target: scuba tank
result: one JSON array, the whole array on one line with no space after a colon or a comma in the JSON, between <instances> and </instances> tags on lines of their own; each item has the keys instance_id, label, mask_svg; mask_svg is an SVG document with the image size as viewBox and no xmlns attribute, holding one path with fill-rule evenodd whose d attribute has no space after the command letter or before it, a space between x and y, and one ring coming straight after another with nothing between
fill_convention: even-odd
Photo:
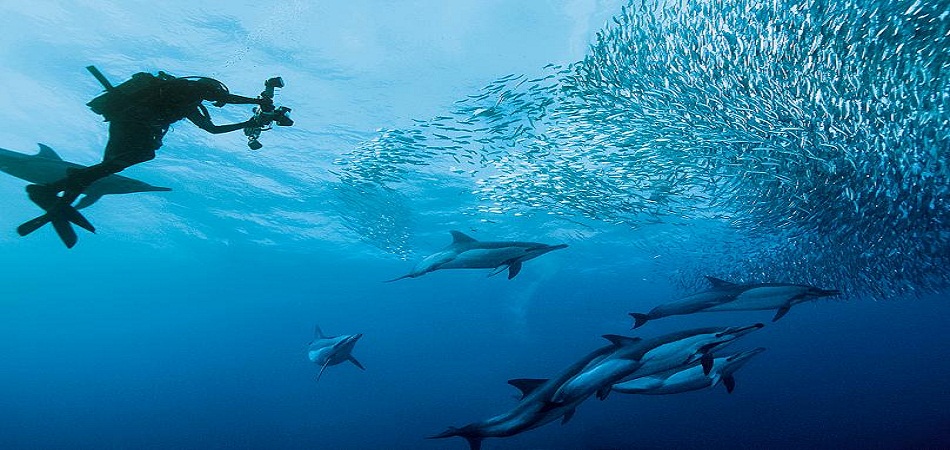
<instances>
[{"instance_id":1,"label":"scuba tank","mask_svg":"<svg viewBox=\"0 0 950 450\"><path fill-rule=\"evenodd\" d=\"M157 76L146 72L140 72L135 74L128 80L114 87L108 84L107 79L103 84L107 90L87 103L92 111L103 116L107 121L120 117L147 119L154 116L154 106L161 103L161 99L164 89L176 78L163 72L159 72ZM103 76L100 82L105 80Z\"/></svg>"}]
</instances>

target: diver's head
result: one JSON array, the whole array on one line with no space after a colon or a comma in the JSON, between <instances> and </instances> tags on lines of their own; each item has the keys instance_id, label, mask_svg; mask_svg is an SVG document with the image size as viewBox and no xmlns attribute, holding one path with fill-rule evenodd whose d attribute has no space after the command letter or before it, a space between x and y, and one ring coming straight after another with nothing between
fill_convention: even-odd
<instances>
[{"instance_id":1,"label":"diver's head","mask_svg":"<svg viewBox=\"0 0 950 450\"><path fill-rule=\"evenodd\" d=\"M226 85L215 79L206 77L196 77L189 80L194 90L203 100L212 101L215 106L224 106L229 95L229 91Z\"/></svg>"}]
</instances>

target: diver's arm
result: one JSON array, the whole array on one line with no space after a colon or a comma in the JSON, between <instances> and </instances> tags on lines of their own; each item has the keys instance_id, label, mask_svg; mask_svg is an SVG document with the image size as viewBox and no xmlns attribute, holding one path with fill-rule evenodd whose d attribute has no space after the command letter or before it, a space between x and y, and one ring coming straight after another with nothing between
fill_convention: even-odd
<instances>
[{"instance_id":1,"label":"diver's arm","mask_svg":"<svg viewBox=\"0 0 950 450\"><path fill-rule=\"evenodd\" d=\"M273 105L273 100L263 97L254 98L241 96L233 94L227 94L225 98L222 99L218 102L225 104L248 104L263 105L268 104Z\"/></svg>"},{"instance_id":2,"label":"diver's arm","mask_svg":"<svg viewBox=\"0 0 950 450\"><path fill-rule=\"evenodd\" d=\"M185 117L200 128L213 134L218 134L241 130L249 126L256 126L257 122L253 118L241 123L237 123L224 125L215 125L211 120L206 109L200 108L196 108Z\"/></svg>"}]
</instances>

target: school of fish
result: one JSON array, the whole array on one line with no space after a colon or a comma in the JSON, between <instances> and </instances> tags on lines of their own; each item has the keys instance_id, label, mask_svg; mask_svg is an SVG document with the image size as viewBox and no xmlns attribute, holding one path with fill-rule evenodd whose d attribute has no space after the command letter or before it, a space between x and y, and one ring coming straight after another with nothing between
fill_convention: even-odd
<instances>
[{"instance_id":1,"label":"school of fish","mask_svg":"<svg viewBox=\"0 0 950 450\"><path fill-rule=\"evenodd\" d=\"M938 0L744 0L726 3L682 0L669 2L633 1L599 32L585 59L565 67L549 64L538 76L508 75L456 103L454 110L404 129L386 129L336 162L340 194L350 211L346 225L388 252L405 254L409 197L399 192L434 182L465 189L477 199L472 213L503 215L541 214L638 227L645 223L688 221L716 222L742 246L703 255L678 276L693 281L713 265L734 267L728 277L782 275L821 284L834 284L847 294L881 299L936 291L950 282L950 50L950 5Z\"/></svg>"}]
</instances>

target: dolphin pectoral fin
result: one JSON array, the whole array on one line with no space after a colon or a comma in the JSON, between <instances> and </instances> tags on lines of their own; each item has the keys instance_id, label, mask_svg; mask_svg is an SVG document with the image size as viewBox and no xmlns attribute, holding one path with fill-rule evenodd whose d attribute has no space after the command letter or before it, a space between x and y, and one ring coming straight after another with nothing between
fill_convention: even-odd
<instances>
[{"instance_id":1,"label":"dolphin pectoral fin","mask_svg":"<svg viewBox=\"0 0 950 450\"><path fill-rule=\"evenodd\" d=\"M352 356L349 356L348 360L362 370L365 370L365 367L357 360Z\"/></svg>"},{"instance_id":2,"label":"dolphin pectoral fin","mask_svg":"<svg viewBox=\"0 0 950 450\"><path fill-rule=\"evenodd\" d=\"M519 389L522 393L521 399L525 398L540 386L550 380L546 379L510 379L507 383Z\"/></svg>"},{"instance_id":3,"label":"dolphin pectoral fin","mask_svg":"<svg viewBox=\"0 0 950 450\"><path fill-rule=\"evenodd\" d=\"M775 315L772 320L772 322L776 322L789 312L790 308L790 305L784 305L778 309Z\"/></svg>"},{"instance_id":4,"label":"dolphin pectoral fin","mask_svg":"<svg viewBox=\"0 0 950 450\"><path fill-rule=\"evenodd\" d=\"M487 277L491 277L496 275L507 269L509 266L505 264L503 264L494 268L487 276Z\"/></svg>"},{"instance_id":5,"label":"dolphin pectoral fin","mask_svg":"<svg viewBox=\"0 0 950 450\"><path fill-rule=\"evenodd\" d=\"M709 353L704 353L700 360L703 370L704 375L709 375L713 367L714 360L713 356Z\"/></svg>"},{"instance_id":6,"label":"dolphin pectoral fin","mask_svg":"<svg viewBox=\"0 0 950 450\"><path fill-rule=\"evenodd\" d=\"M511 263L508 267L509 272L508 277L509 280L514 278L520 272L522 268L522 264L519 260L515 262Z\"/></svg>"},{"instance_id":7,"label":"dolphin pectoral fin","mask_svg":"<svg viewBox=\"0 0 950 450\"><path fill-rule=\"evenodd\" d=\"M637 313L628 313L635 320L634 324L632 328L635 329L645 324L650 320L649 315L645 314Z\"/></svg>"},{"instance_id":8,"label":"dolphin pectoral fin","mask_svg":"<svg viewBox=\"0 0 950 450\"><path fill-rule=\"evenodd\" d=\"M722 378L722 382L726 389L729 394L730 392L730 394L734 391L736 382L734 377L732 376L734 375L729 375Z\"/></svg>"},{"instance_id":9,"label":"dolphin pectoral fin","mask_svg":"<svg viewBox=\"0 0 950 450\"><path fill-rule=\"evenodd\" d=\"M563 425L569 422L573 417L576 411L576 408L572 408L566 412L565 413L562 419L561 424Z\"/></svg>"},{"instance_id":10,"label":"dolphin pectoral fin","mask_svg":"<svg viewBox=\"0 0 950 450\"><path fill-rule=\"evenodd\" d=\"M317 339L325 339L327 338L325 334L322 331L319 325L315 325L314 328L314 338Z\"/></svg>"},{"instance_id":11,"label":"dolphin pectoral fin","mask_svg":"<svg viewBox=\"0 0 950 450\"><path fill-rule=\"evenodd\" d=\"M319 382L319 381L322 376L322 375L328 366L329 364L329 358L322 366L320 372L318 373L316 381Z\"/></svg>"},{"instance_id":12,"label":"dolphin pectoral fin","mask_svg":"<svg viewBox=\"0 0 950 450\"><path fill-rule=\"evenodd\" d=\"M75 206L77 210L85 208L92 205L97 201L102 198L102 195L94 195L84 194L79 200Z\"/></svg>"},{"instance_id":13,"label":"dolphin pectoral fin","mask_svg":"<svg viewBox=\"0 0 950 450\"><path fill-rule=\"evenodd\" d=\"M608 396L612 389L612 385L608 385L604 387L597 390L596 395L599 400L605 400Z\"/></svg>"}]
</instances>

